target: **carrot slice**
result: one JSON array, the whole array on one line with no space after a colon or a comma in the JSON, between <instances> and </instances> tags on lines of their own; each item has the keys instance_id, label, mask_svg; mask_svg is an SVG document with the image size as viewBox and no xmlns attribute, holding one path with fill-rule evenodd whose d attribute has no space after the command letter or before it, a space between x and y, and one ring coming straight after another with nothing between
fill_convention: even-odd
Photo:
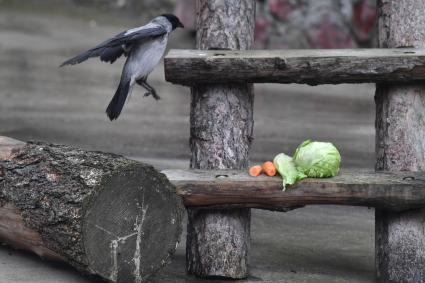
<instances>
[{"instance_id":1,"label":"carrot slice","mask_svg":"<svg viewBox=\"0 0 425 283\"><path fill-rule=\"evenodd\" d=\"M253 176L254 177L259 176L261 173L262 169L261 165L256 165L249 168L249 175Z\"/></svg>"},{"instance_id":2,"label":"carrot slice","mask_svg":"<svg viewBox=\"0 0 425 283\"><path fill-rule=\"evenodd\" d=\"M271 176L275 176L276 174L276 169L274 165L271 161L268 161L263 164L263 170L266 175Z\"/></svg>"}]
</instances>

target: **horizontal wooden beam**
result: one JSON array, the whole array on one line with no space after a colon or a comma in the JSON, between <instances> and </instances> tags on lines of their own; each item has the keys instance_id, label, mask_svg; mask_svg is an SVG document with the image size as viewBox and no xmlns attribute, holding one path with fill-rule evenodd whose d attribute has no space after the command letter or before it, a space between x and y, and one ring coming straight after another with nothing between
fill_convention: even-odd
<instances>
[{"instance_id":1,"label":"horizontal wooden beam","mask_svg":"<svg viewBox=\"0 0 425 283\"><path fill-rule=\"evenodd\" d=\"M188 86L209 83L232 83L237 82L260 83L294 83L314 85L325 84L358 83L385 82L404 82L425 80L425 49L402 48L398 49L370 49L282 50L223 51L219 50L206 51L202 50L171 50L165 58L165 77L167 81Z\"/></svg>"},{"instance_id":2,"label":"horizontal wooden beam","mask_svg":"<svg viewBox=\"0 0 425 283\"><path fill-rule=\"evenodd\" d=\"M411 172L371 172L349 171L342 172L336 177L324 179L306 179L282 191L282 179L278 177L269 177L265 176L251 177L245 172L239 171L213 171L191 170L164 170L163 172L176 187L177 192L183 199L186 206L191 207L247 207L274 210L285 210L289 207L293 207L316 204L352 205L357 206L375 207L397 211L425 206L425 173Z\"/></svg>"}]
</instances>

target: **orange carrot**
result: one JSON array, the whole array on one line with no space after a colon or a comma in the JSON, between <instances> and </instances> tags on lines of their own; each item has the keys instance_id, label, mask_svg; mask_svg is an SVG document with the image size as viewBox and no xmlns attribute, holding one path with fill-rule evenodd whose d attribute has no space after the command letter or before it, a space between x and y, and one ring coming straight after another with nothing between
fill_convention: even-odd
<instances>
[{"instance_id":1,"label":"orange carrot","mask_svg":"<svg viewBox=\"0 0 425 283\"><path fill-rule=\"evenodd\" d=\"M259 176L261 173L262 169L261 165L256 165L249 168L249 175L253 176L254 177Z\"/></svg>"},{"instance_id":2,"label":"orange carrot","mask_svg":"<svg viewBox=\"0 0 425 283\"><path fill-rule=\"evenodd\" d=\"M275 176L276 174L276 169L273 163L269 161L268 161L263 164L263 170L266 175L271 176Z\"/></svg>"}]
</instances>

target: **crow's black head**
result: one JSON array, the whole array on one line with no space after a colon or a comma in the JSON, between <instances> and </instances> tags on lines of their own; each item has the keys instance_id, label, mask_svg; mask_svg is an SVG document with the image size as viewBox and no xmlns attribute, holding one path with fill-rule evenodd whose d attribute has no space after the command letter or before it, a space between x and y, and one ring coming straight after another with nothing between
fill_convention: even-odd
<instances>
[{"instance_id":1,"label":"crow's black head","mask_svg":"<svg viewBox=\"0 0 425 283\"><path fill-rule=\"evenodd\" d=\"M172 24L172 28L173 30L179 27L184 28L184 26L180 21L177 16L176 16L172 14L164 14L160 16L162 16L166 18Z\"/></svg>"}]
</instances>

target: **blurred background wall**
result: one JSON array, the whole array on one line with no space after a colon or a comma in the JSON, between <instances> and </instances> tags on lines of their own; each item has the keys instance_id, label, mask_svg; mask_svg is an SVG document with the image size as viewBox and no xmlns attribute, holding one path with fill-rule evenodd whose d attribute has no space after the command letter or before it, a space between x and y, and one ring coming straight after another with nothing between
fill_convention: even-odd
<instances>
[{"instance_id":1,"label":"blurred background wall","mask_svg":"<svg viewBox=\"0 0 425 283\"><path fill-rule=\"evenodd\" d=\"M372 47L375 43L375 25L377 17L376 0L262 0L258 0L256 20L256 48L339 48ZM177 2L176 13L182 20L186 26L194 28L195 14L187 11L195 11L195 0L182 0Z\"/></svg>"},{"instance_id":2,"label":"blurred background wall","mask_svg":"<svg viewBox=\"0 0 425 283\"><path fill-rule=\"evenodd\" d=\"M375 33L375 24L377 17L376 0L313 0L264 0L259 2L256 23L256 38L257 46L263 48L341 48L370 47L374 45Z\"/></svg>"},{"instance_id":3,"label":"blurred background wall","mask_svg":"<svg viewBox=\"0 0 425 283\"><path fill-rule=\"evenodd\" d=\"M256 48L340 48L371 47L375 45L375 25L377 17L376 0L257 0L256 31ZM151 16L174 10L177 15L188 28L194 29L195 17L195 0L82 0L25 0L37 3L49 1L53 3L81 6L93 6L100 9L113 10L120 12L124 15L132 17Z\"/></svg>"},{"instance_id":4,"label":"blurred background wall","mask_svg":"<svg viewBox=\"0 0 425 283\"><path fill-rule=\"evenodd\" d=\"M71 2L77 5L92 5L101 6L114 9L122 10L126 12L130 15L136 16L138 15L147 13L152 15L166 12L172 10L172 9L177 1L169 0L114 0L65 0Z\"/></svg>"}]
</instances>

